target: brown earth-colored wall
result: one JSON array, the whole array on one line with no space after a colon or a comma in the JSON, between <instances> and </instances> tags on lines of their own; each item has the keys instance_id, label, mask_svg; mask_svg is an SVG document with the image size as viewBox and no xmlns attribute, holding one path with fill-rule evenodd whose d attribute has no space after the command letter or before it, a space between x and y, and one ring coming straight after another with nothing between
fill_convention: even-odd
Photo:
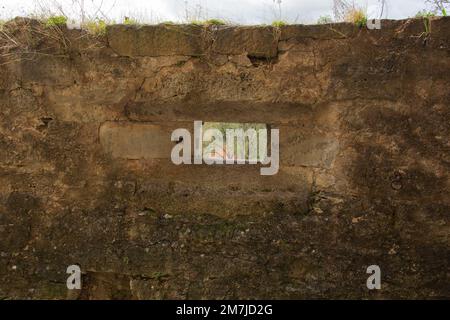
<instances>
[{"instance_id":1,"label":"brown earth-colored wall","mask_svg":"<svg viewBox=\"0 0 450 320\"><path fill-rule=\"evenodd\" d=\"M0 297L9 298L222 298L450 298L449 270L450 156L450 18L431 19L431 33L425 33L423 20L383 21L381 30L366 30L347 24L315 26L258 27L200 26L109 26L105 37L93 38L78 30L49 29L32 20L17 19L4 26L7 37L1 36L0 77ZM175 127L193 129L193 120L266 123L280 130L280 170L275 176L260 176L260 165L174 165L170 160L170 134ZM66 288L66 267L78 263L84 273L82 292L69 292ZM382 290L369 291L366 287L366 267L375 264L382 269Z\"/></svg>"}]
</instances>

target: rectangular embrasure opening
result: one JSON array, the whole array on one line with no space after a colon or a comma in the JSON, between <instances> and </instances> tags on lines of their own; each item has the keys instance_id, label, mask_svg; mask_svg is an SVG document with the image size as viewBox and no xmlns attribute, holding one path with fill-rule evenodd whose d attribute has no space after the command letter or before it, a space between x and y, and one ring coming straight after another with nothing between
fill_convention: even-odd
<instances>
[{"instance_id":1,"label":"rectangular embrasure opening","mask_svg":"<svg viewBox=\"0 0 450 320\"><path fill-rule=\"evenodd\" d=\"M203 122L203 158L206 162L223 163L236 163L240 164L261 162L266 158L268 150L269 132L269 125L262 123L245 123L223 122Z\"/></svg>"}]
</instances>

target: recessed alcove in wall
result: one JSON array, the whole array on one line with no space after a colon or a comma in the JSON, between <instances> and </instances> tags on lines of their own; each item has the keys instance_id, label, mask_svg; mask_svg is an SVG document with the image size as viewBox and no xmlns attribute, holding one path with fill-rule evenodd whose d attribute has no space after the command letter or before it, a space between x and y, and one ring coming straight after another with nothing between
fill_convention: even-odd
<instances>
[{"instance_id":1,"label":"recessed alcove in wall","mask_svg":"<svg viewBox=\"0 0 450 320\"><path fill-rule=\"evenodd\" d=\"M230 163L254 163L261 162L266 156L268 148L269 129L267 124L261 123L248 123L226 122L203 122L203 141L202 145L203 149L203 158L207 161L212 161Z\"/></svg>"}]
</instances>

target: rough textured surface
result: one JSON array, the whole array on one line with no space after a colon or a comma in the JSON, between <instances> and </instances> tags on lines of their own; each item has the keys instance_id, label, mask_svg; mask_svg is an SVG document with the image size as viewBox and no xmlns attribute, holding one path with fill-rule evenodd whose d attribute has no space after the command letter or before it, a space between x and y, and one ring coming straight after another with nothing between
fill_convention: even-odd
<instances>
[{"instance_id":1,"label":"rough textured surface","mask_svg":"<svg viewBox=\"0 0 450 320\"><path fill-rule=\"evenodd\" d=\"M188 55L192 56L201 55L204 51L202 37L203 39L204 30L201 26L191 25L182 26L178 25L137 26L132 25L115 25L107 27L107 35L110 48L119 54L125 56L153 56L176 55Z\"/></svg>"},{"instance_id":2,"label":"rough textured surface","mask_svg":"<svg viewBox=\"0 0 450 320\"><path fill-rule=\"evenodd\" d=\"M17 19L4 27L14 41L1 37L0 83L0 298L127 298L146 299L175 298L450 298L449 274L450 150L450 19L431 20L431 34L425 34L422 20L384 21L381 30L361 30L349 25L287 26L280 29L182 26L110 26L105 39L94 39L77 30L48 30L34 21ZM167 128L192 126L192 120L267 123L280 130L280 172L274 176L260 176L258 166L176 166L163 156L167 141L161 141ZM67 292L65 268L78 263L84 272L82 292ZM368 291L366 287L366 266L378 264L382 271L382 291Z\"/></svg>"}]
</instances>

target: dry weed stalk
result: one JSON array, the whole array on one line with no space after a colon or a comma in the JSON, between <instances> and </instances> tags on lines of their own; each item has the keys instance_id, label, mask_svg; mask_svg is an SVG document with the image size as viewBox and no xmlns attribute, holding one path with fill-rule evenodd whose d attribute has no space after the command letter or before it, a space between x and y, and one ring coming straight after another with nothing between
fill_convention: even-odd
<instances>
[{"instance_id":1,"label":"dry weed stalk","mask_svg":"<svg viewBox=\"0 0 450 320\"><path fill-rule=\"evenodd\" d=\"M69 38L68 35L69 30L64 26L46 26L44 22L38 20L26 18L16 18L4 24L0 31L0 65L12 63L24 60L33 60L40 56L64 57L69 58L71 51L75 49L71 40L79 43L83 43L83 47L78 47L77 50L83 52L105 46L98 37L94 37L86 32L79 31L79 34L73 33L75 36ZM87 37L86 41L80 41Z\"/></svg>"}]
</instances>

